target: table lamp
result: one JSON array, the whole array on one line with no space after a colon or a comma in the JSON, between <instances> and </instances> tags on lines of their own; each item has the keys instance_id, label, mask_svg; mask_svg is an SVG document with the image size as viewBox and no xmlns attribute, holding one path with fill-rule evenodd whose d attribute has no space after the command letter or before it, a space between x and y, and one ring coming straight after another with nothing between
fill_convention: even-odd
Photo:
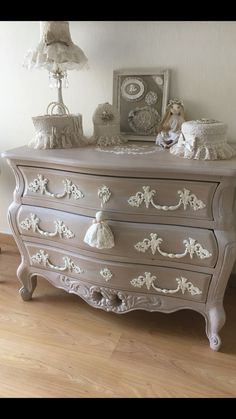
<instances>
[{"instance_id":1,"label":"table lamp","mask_svg":"<svg viewBox=\"0 0 236 419\"><path fill-rule=\"evenodd\" d=\"M63 102L62 91L62 87L67 87L67 70L79 70L88 66L88 60L81 48L73 43L70 34L68 21L44 21L40 23L40 41L36 47L28 51L24 59L23 66L29 69L46 69L49 73L50 85L57 87L58 93L58 97L56 102L51 102L47 108L46 115L37 116L32 118L36 130L36 134L29 144L29 146L39 149L53 148L65 148L76 147L86 145L86 140L83 135L82 120L82 114L71 115L68 109Z\"/></svg>"}]
</instances>

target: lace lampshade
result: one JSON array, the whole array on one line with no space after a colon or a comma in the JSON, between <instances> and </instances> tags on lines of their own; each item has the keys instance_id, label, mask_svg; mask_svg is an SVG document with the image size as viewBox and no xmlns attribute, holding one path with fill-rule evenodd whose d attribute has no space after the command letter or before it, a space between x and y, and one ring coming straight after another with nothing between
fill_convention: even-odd
<instances>
[{"instance_id":1,"label":"lace lampshade","mask_svg":"<svg viewBox=\"0 0 236 419\"><path fill-rule=\"evenodd\" d=\"M72 41L69 29L69 22L65 21L44 21L40 23L40 41L36 48L28 50L24 60L24 66L29 69L36 68L44 68L51 72L59 71L62 72L75 69L78 70L84 67L87 63L87 58L81 48L74 44Z\"/></svg>"},{"instance_id":2,"label":"lace lampshade","mask_svg":"<svg viewBox=\"0 0 236 419\"><path fill-rule=\"evenodd\" d=\"M29 49L24 59L23 66L29 69L45 69L49 71L51 87L54 84L58 89L58 102L63 103L61 91L62 81L64 82L64 87L67 87L67 70L79 70L85 67L88 67L88 60L81 48L74 44L71 38L68 21L42 21L40 24L40 43L34 48Z\"/></svg>"}]
</instances>

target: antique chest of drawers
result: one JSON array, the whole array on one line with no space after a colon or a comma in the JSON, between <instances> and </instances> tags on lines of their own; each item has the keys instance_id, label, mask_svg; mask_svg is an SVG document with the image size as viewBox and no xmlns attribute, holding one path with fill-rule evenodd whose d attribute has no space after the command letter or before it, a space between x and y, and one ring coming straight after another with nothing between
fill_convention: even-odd
<instances>
[{"instance_id":1,"label":"antique chest of drawers","mask_svg":"<svg viewBox=\"0 0 236 419\"><path fill-rule=\"evenodd\" d=\"M33 150L27 147L22 147L3 153L15 173L16 185L13 202L9 209L9 222L21 254L22 260L17 272L18 277L22 284L20 291L23 300L31 299L36 283L37 276L43 276L56 287L78 295L94 307L117 313L123 313L137 309L169 313L181 309L192 309L202 314L206 321L206 332L212 350L219 350L221 343L219 332L225 321L223 302L224 293L236 256L236 239L234 223L234 203L236 179L236 159L225 161L191 161L172 156L168 151L139 143L125 146L104 149L91 147L60 150ZM102 227L108 226L114 241L113 245L95 246L84 239L93 223ZM103 221L94 220L99 210Z\"/></svg>"}]
</instances>

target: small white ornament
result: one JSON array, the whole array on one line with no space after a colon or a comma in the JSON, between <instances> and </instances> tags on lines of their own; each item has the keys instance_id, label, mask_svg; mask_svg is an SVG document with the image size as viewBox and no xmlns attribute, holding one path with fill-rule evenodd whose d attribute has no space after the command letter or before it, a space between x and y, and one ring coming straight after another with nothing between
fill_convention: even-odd
<instances>
[{"instance_id":1,"label":"small white ornament","mask_svg":"<svg viewBox=\"0 0 236 419\"><path fill-rule=\"evenodd\" d=\"M100 275L104 278L106 282L110 281L113 275L111 271L107 268L103 268L105 269L100 270Z\"/></svg>"},{"instance_id":2,"label":"small white ornament","mask_svg":"<svg viewBox=\"0 0 236 419\"><path fill-rule=\"evenodd\" d=\"M111 193L109 188L105 185L102 185L98 190L98 196L101 201L101 206L102 206L109 201L110 197L111 197Z\"/></svg>"}]
</instances>

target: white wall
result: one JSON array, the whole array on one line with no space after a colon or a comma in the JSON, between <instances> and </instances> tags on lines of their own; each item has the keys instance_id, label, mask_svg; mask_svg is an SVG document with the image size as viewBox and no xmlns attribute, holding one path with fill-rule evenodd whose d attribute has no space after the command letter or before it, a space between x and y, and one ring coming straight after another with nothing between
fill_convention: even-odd
<instances>
[{"instance_id":1,"label":"white wall","mask_svg":"<svg viewBox=\"0 0 236 419\"><path fill-rule=\"evenodd\" d=\"M64 100L72 113L82 112L85 135L92 135L92 114L98 104L107 101L112 102L112 78L114 69L142 67L144 68L157 67L167 68L171 69L170 97L178 97L184 100L188 119L207 117L219 119L228 124L228 137L230 141L236 141L235 95L236 91L236 22L170 22L166 21L140 22L86 22L72 21L70 25L72 40L81 47L89 58L90 70L78 72L74 71L69 73L69 88L64 91ZM45 70L27 70L22 67L23 58L28 48L35 46L39 39L39 22L7 21L0 24L0 151L26 144L33 134L32 116L44 113L49 102L56 99L56 92L48 87L48 76ZM1 159L0 189L1 193L0 206L0 232L10 233L7 221L7 209L11 201L15 182L12 174L5 161Z\"/></svg>"}]
</instances>

